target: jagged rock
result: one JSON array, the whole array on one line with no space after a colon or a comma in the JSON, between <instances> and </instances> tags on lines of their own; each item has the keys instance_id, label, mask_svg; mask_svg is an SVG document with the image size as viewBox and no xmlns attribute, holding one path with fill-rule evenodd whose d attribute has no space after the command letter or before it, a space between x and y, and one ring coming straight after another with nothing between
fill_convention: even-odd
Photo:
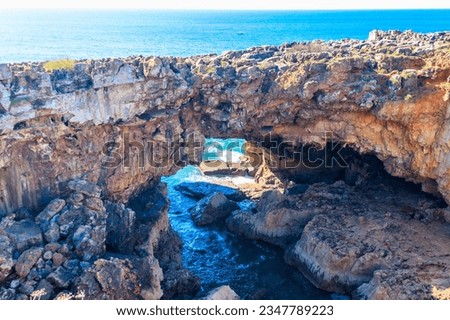
<instances>
[{"instance_id":1,"label":"jagged rock","mask_svg":"<svg viewBox=\"0 0 450 320\"><path fill-rule=\"evenodd\" d=\"M113 258L109 260L100 259L95 262L93 267L84 272L82 276L77 281L77 291L84 291L87 299L136 299L149 298L158 299L163 295L159 288L158 295L150 295L151 288L146 288L150 291L145 292L142 283L149 281L143 277L150 276L151 279L154 275L152 269L146 270L145 274L140 274L135 271L132 263L128 260Z\"/></svg>"},{"instance_id":2,"label":"jagged rock","mask_svg":"<svg viewBox=\"0 0 450 320\"><path fill-rule=\"evenodd\" d=\"M53 253L57 252L60 248L61 246L62 245L56 242L52 242L54 243L49 243L45 245L44 249L45 251L49 251Z\"/></svg>"},{"instance_id":3,"label":"jagged rock","mask_svg":"<svg viewBox=\"0 0 450 320\"><path fill-rule=\"evenodd\" d=\"M67 201L67 202L78 206L81 205L84 199L85 198L83 194L79 192L73 192L69 197Z\"/></svg>"},{"instance_id":4,"label":"jagged rock","mask_svg":"<svg viewBox=\"0 0 450 320\"><path fill-rule=\"evenodd\" d=\"M126 207L122 204L117 204L107 201L106 204L106 209L108 213L107 224L107 232L106 239L107 245L117 252L130 253L134 249L135 241L132 240L135 238L135 229L136 215L134 211Z\"/></svg>"},{"instance_id":5,"label":"jagged rock","mask_svg":"<svg viewBox=\"0 0 450 320\"><path fill-rule=\"evenodd\" d=\"M34 290L35 281L27 281L23 283L22 283L18 290L21 293L27 296L31 294ZM25 297L26 300L29 297Z\"/></svg>"},{"instance_id":6,"label":"jagged rock","mask_svg":"<svg viewBox=\"0 0 450 320\"><path fill-rule=\"evenodd\" d=\"M12 75L12 74L7 64L2 63L1 65L0 63L0 80L7 80L11 79Z\"/></svg>"},{"instance_id":7,"label":"jagged rock","mask_svg":"<svg viewBox=\"0 0 450 320\"><path fill-rule=\"evenodd\" d=\"M207 196L198 202L196 206L190 209L191 216L196 225L200 226L210 224L216 222L229 216L234 210L239 210L239 206L235 202L230 200L221 192L218 192L211 195Z\"/></svg>"},{"instance_id":8,"label":"jagged rock","mask_svg":"<svg viewBox=\"0 0 450 320\"><path fill-rule=\"evenodd\" d=\"M14 289L10 288L8 289L4 288L0 288L0 300L14 300L16 293Z\"/></svg>"},{"instance_id":9,"label":"jagged rock","mask_svg":"<svg viewBox=\"0 0 450 320\"><path fill-rule=\"evenodd\" d=\"M13 268L15 264L13 258L13 246L8 236L4 232L0 227L0 285L7 278Z\"/></svg>"},{"instance_id":10,"label":"jagged rock","mask_svg":"<svg viewBox=\"0 0 450 320\"><path fill-rule=\"evenodd\" d=\"M52 252L50 251L45 251L43 255L43 257L45 260L49 260L52 259Z\"/></svg>"},{"instance_id":11,"label":"jagged rock","mask_svg":"<svg viewBox=\"0 0 450 320\"><path fill-rule=\"evenodd\" d=\"M226 221L228 230L251 239L257 239L261 240L284 247L296 240L300 236L304 226L311 220L314 215L313 211L306 209L300 209L296 207L289 207L289 205L284 203L287 199L277 190L272 190L264 193L257 205L257 211L255 212L238 210L230 217Z\"/></svg>"},{"instance_id":12,"label":"jagged rock","mask_svg":"<svg viewBox=\"0 0 450 320\"><path fill-rule=\"evenodd\" d=\"M105 246L106 228L105 226L96 227L92 228L91 226L80 226L73 235L72 240L74 244L75 248L75 252L85 261L89 261L94 257L98 257L104 254L105 250Z\"/></svg>"},{"instance_id":13,"label":"jagged rock","mask_svg":"<svg viewBox=\"0 0 450 320\"><path fill-rule=\"evenodd\" d=\"M18 276L22 278L24 278L29 274L31 269L36 263L41 256L43 251L43 248L32 248L23 252L19 257L15 266L15 271Z\"/></svg>"},{"instance_id":14,"label":"jagged rock","mask_svg":"<svg viewBox=\"0 0 450 320\"><path fill-rule=\"evenodd\" d=\"M44 238L46 242L51 243L57 242L60 238L60 229L59 225L55 222L51 221L52 222L48 222L41 224L41 227L44 232Z\"/></svg>"},{"instance_id":15,"label":"jagged rock","mask_svg":"<svg viewBox=\"0 0 450 320\"><path fill-rule=\"evenodd\" d=\"M176 190L187 196L192 197L196 199L201 199L205 197L219 192L226 196L230 200L238 202L243 200L246 198L245 194L241 191L233 188L215 184L204 182L183 182L174 187Z\"/></svg>"},{"instance_id":16,"label":"jagged rock","mask_svg":"<svg viewBox=\"0 0 450 320\"><path fill-rule=\"evenodd\" d=\"M85 206L91 210L101 212L99 211L104 211L105 209L103 205L103 201L101 199L97 198L89 198L85 200Z\"/></svg>"},{"instance_id":17,"label":"jagged rock","mask_svg":"<svg viewBox=\"0 0 450 320\"><path fill-rule=\"evenodd\" d=\"M359 287L357 295L361 297L381 299L402 299L407 297L413 299L433 298L430 283L436 283L437 279L447 279L443 288L450 286L446 272L450 260L444 253L450 245L450 240L443 235L448 232L448 227L437 221L410 220L403 212L396 213L392 210L387 220L384 210L377 211L371 208L361 214L350 214L342 212L338 214L318 215L306 226L300 239L287 253L286 260L297 267L318 287L329 291L350 293ZM432 252L427 249L429 243L434 243ZM405 276L414 282L398 280ZM377 274L377 270L386 270Z\"/></svg>"},{"instance_id":18,"label":"jagged rock","mask_svg":"<svg viewBox=\"0 0 450 320\"><path fill-rule=\"evenodd\" d=\"M63 289L69 287L72 281L76 276L76 274L74 274L72 270L69 270L63 267L58 267L55 271L49 274L47 278L48 282L50 283L57 288Z\"/></svg>"},{"instance_id":19,"label":"jagged rock","mask_svg":"<svg viewBox=\"0 0 450 320\"><path fill-rule=\"evenodd\" d=\"M224 285L215 289L208 293L208 295L203 299L206 300L240 300L240 298L228 285Z\"/></svg>"},{"instance_id":20,"label":"jagged rock","mask_svg":"<svg viewBox=\"0 0 450 320\"><path fill-rule=\"evenodd\" d=\"M193 275L189 270L183 269L173 270L164 272L163 290L164 294L163 299L171 299L175 295L181 295L185 294L192 295L196 294L199 290L201 285L201 281L199 277Z\"/></svg>"},{"instance_id":21,"label":"jagged rock","mask_svg":"<svg viewBox=\"0 0 450 320\"><path fill-rule=\"evenodd\" d=\"M43 211L37 215L35 219L36 223L48 222L49 221L58 213L62 210L66 203L65 200L61 199L56 199L51 201Z\"/></svg>"},{"instance_id":22,"label":"jagged rock","mask_svg":"<svg viewBox=\"0 0 450 320\"><path fill-rule=\"evenodd\" d=\"M4 229L14 244L16 248L19 252L23 252L25 250L34 246L40 246L43 242L41 229L33 222L28 220L24 220L15 222L11 225Z\"/></svg>"},{"instance_id":23,"label":"jagged rock","mask_svg":"<svg viewBox=\"0 0 450 320\"><path fill-rule=\"evenodd\" d=\"M89 197L100 197L101 191L101 189L96 185L95 184L85 180L73 180L68 183L68 188L72 190L73 191L78 192Z\"/></svg>"},{"instance_id":24,"label":"jagged rock","mask_svg":"<svg viewBox=\"0 0 450 320\"><path fill-rule=\"evenodd\" d=\"M433 299L444 299L448 301L449 297L450 280L440 266L434 266L441 270L436 275L431 268L429 272L414 268L407 270L378 270L374 272L373 277L370 282L362 284L354 293L354 297L359 299L406 300L414 299L418 300Z\"/></svg>"},{"instance_id":25,"label":"jagged rock","mask_svg":"<svg viewBox=\"0 0 450 320\"><path fill-rule=\"evenodd\" d=\"M297 184L291 187L286 190L287 195L297 195L306 192L309 187L309 185L305 184Z\"/></svg>"}]
</instances>

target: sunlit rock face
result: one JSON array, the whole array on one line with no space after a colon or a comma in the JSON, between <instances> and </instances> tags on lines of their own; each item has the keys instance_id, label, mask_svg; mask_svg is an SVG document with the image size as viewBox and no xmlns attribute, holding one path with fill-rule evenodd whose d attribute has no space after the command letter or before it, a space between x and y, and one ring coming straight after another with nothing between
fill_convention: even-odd
<instances>
[{"instance_id":1,"label":"sunlit rock face","mask_svg":"<svg viewBox=\"0 0 450 320\"><path fill-rule=\"evenodd\" d=\"M168 222L166 197L150 198L159 179L190 163L200 164L205 137L244 138L252 146L272 147L284 143L275 155L262 155L260 165L254 168L255 181L272 189L284 189L285 178L304 174L303 167L290 167L289 156L306 145L319 150L322 146L345 145L357 154L371 154L379 159L389 174L420 184L423 190L450 202L450 155L448 111L450 94L450 33L422 34L378 31L371 33L368 41L349 40L268 46L221 54L181 58L140 57L78 61L73 70L44 71L43 63L0 65L0 201L2 264L0 280L11 287L1 294L8 297L17 283L12 280L17 272L19 277L51 264L53 273L38 283L18 283L28 295L42 287L60 290L70 287L86 294L88 298L135 298L156 299L199 287L198 280L181 268L180 241L172 232ZM326 290L350 293L363 298L445 297L448 286L448 260L445 256L449 241L441 241L448 233L449 212L422 194L404 196L395 186L374 191L372 181L366 179L365 189L338 181L306 188L297 185L292 194L271 193L262 198L280 204L275 208L264 207L264 200L251 219L241 211L227 219L229 228L244 236L273 243L286 248L286 260L302 271L315 285ZM66 215L86 197L96 199L83 202L83 210L96 217L80 224L80 232L64 228L84 215ZM79 262L78 275L64 273L64 255L75 255L80 259L97 259L89 265ZM66 232L73 244L73 252L51 245ZM106 280L109 273L129 274L110 289ZM141 267L149 272L141 291L127 290L138 285ZM104 254L108 251L131 255L129 260L105 259ZM430 243L439 243L439 247L431 254L421 239L422 234L430 235ZM85 181L84 186L92 184L96 187L89 191L69 181ZM14 250L24 254L17 267ZM406 282L417 295L404 294ZM369 243L363 241L370 230L375 235ZM336 227L340 223L348 230L340 234ZM391 239L392 244L386 249L382 239ZM97 241L86 246L95 231ZM58 215L68 217L59 221L52 221ZM304 210L308 205L316 210ZM25 240L16 241L23 234Z\"/></svg>"},{"instance_id":2,"label":"sunlit rock face","mask_svg":"<svg viewBox=\"0 0 450 320\"><path fill-rule=\"evenodd\" d=\"M180 58L138 57L123 59L89 60L76 62L75 69L44 72L43 63L0 65L0 212L7 213L22 207L40 208L56 195L65 192L68 180L82 177L99 184L106 196L114 200L126 201L132 194L150 181L177 169L173 162L155 166L146 159L141 163L141 150L132 143L160 142L161 150L146 148L144 156L161 154L167 141L181 141L177 160L199 161L201 152L186 154L182 144L191 133L212 137L240 137L257 141L269 132L279 140L296 145L303 143L324 143L327 139L325 132L332 132L334 137L362 153L372 153L382 160L389 173L423 184L425 191L442 194L446 200L450 200L448 101L450 84L449 32L423 35L410 32L377 32L367 41L348 40L325 42L300 43L278 46L267 46L215 55ZM117 161L123 163L129 160L130 166L117 165Z\"/></svg>"}]
</instances>

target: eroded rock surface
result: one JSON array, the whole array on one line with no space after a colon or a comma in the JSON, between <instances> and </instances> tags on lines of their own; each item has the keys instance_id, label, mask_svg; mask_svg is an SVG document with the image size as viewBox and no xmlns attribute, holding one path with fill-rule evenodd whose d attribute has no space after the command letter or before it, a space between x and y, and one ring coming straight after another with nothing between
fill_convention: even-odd
<instances>
[{"instance_id":1,"label":"eroded rock surface","mask_svg":"<svg viewBox=\"0 0 450 320\"><path fill-rule=\"evenodd\" d=\"M178 239L169 226L167 214L168 205L163 186L150 186L147 191L152 197L145 197L147 209L137 206L135 211L121 204L105 200L101 197L101 189L93 183L83 180L69 181L69 194L51 201L36 217L11 214L0 220L0 299L160 299L165 293L168 297L181 293L195 293L199 286L199 281L188 271L182 268L180 255L181 247ZM166 273L169 283L164 281Z\"/></svg>"},{"instance_id":2,"label":"eroded rock surface","mask_svg":"<svg viewBox=\"0 0 450 320\"><path fill-rule=\"evenodd\" d=\"M0 266L1 297L23 299L34 297L63 298L78 297L117 298L119 293L102 280L109 274L118 275L117 283L127 297L158 298L164 294L162 287L172 292L195 280L173 281L175 274L183 272L181 266L163 260L159 240L165 236L174 244L167 218L167 199L158 191L137 209L125 205L147 185L189 163L200 163L204 137L240 137L266 146L282 142L284 146L255 169L260 183L285 188L278 176L310 174L302 166L292 168L292 161L305 153L298 150L307 145L321 148L337 140L360 153L376 155L389 174L420 184L424 191L450 201L449 101L450 97L450 33L419 34L411 32L376 32L367 41L347 40L266 46L222 54L182 58L139 57L78 61L73 70L44 71L43 63L0 64L0 249ZM328 181L282 195L277 207L261 206L254 212L241 212L230 218L229 227L242 235L278 244L288 249L286 259L304 272L315 284L324 289L351 292L364 298L403 297L421 298L446 297L448 266L448 211L438 207L435 200L403 193L391 186L379 187L382 192L372 189L360 179L342 179L340 170L331 172ZM18 274L14 272L18 257L33 248L44 249L24 279L28 267ZM425 248L425 241L438 244L432 250ZM326 174L318 169L309 178ZM131 289L138 282L144 284L140 290ZM99 284L85 293L91 282ZM149 269L150 274L138 271L140 267ZM161 280L165 272L171 281ZM148 278L134 281L142 274ZM172 261L177 261L175 249ZM276 170L265 170L274 165Z\"/></svg>"},{"instance_id":3,"label":"eroded rock surface","mask_svg":"<svg viewBox=\"0 0 450 320\"><path fill-rule=\"evenodd\" d=\"M322 146L330 139L324 133L333 131L334 138L344 142L361 153L372 153L382 160L389 173L422 184L427 191L440 193L449 202L450 186L447 113L449 97L449 33L421 34L395 31L374 33L368 41L347 40L326 42L320 41L261 47L215 55L184 58L134 57L126 59L111 59L78 61L73 70L56 70L49 74L44 71L43 63L2 65L0 84L0 97L2 113L0 117L0 213L7 214L25 206L37 210L66 191L69 181L80 178L96 183L112 201L126 201L152 179L174 171L177 165L188 162L200 162L201 150L194 152L185 148L192 134L196 132L198 141L192 143L200 148L202 137L240 137L259 142L269 131L275 139L295 146L314 143ZM166 153L173 155L173 161L164 162Z\"/></svg>"},{"instance_id":4,"label":"eroded rock surface","mask_svg":"<svg viewBox=\"0 0 450 320\"><path fill-rule=\"evenodd\" d=\"M195 224L201 226L210 224L218 221L223 220L227 217L234 211L239 209L239 206L233 201L228 199L223 193L218 192L210 195L204 198L198 202L196 206L190 209L191 215L193 220Z\"/></svg>"}]
</instances>

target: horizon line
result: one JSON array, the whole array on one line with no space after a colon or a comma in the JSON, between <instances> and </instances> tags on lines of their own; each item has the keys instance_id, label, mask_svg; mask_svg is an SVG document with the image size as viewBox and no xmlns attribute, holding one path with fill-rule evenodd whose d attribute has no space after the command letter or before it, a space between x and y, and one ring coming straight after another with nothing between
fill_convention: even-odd
<instances>
[{"instance_id":1,"label":"horizon line","mask_svg":"<svg viewBox=\"0 0 450 320\"><path fill-rule=\"evenodd\" d=\"M163 11L389 11L412 10L450 10L450 6L448 7L430 7L424 8L420 7L410 8L315 8L250 8L208 8L204 9L200 8L162 8L140 7L64 7L27 7L29 8L21 7L8 7L4 8L0 7L0 11L5 10L100 10L107 11L128 10Z\"/></svg>"}]
</instances>

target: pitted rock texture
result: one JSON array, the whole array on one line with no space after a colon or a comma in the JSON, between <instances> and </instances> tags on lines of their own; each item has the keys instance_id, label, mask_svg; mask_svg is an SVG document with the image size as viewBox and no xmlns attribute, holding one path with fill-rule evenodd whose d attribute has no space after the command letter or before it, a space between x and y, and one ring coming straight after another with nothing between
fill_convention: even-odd
<instances>
[{"instance_id":1,"label":"pitted rock texture","mask_svg":"<svg viewBox=\"0 0 450 320\"><path fill-rule=\"evenodd\" d=\"M79 177L98 184L112 201L126 201L152 179L176 170L175 164L185 164L187 160L198 162L201 152L192 153L183 148L190 133L213 137L239 137L257 141L269 132L279 140L296 145L314 143L323 145L328 139L323 132L333 132L334 137L362 153L372 153L382 160L389 173L422 184L426 192L439 193L450 203L449 144L448 112L450 84L450 33L419 34L411 32L378 32L371 33L368 41L347 40L326 42L320 41L261 47L215 55L180 58L140 57L78 61L73 70L56 70L49 74L44 71L42 63L0 65L0 213L6 214L22 207L42 209L49 201L67 191L67 182ZM160 142L156 148L146 147L144 154L159 157L166 149L166 143L180 137L176 161L162 165L141 161L142 151L133 143Z\"/></svg>"},{"instance_id":2,"label":"pitted rock texture","mask_svg":"<svg viewBox=\"0 0 450 320\"><path fill-rule=\"evenodd\" d=\"M169 297L181 293L194 294L199 286L199 280L188 271L182 268L180 242L169 225L167 216L168 204L163 186L149 186L147 192L153 195L144 197L150 204L147 211L137 205L137 212L120 204L102 199L100 186L84 180L75 180L68 183L70 192L63 197L53 200L40 212L35 217L11 214L3 218L0 223L0 299L160 299L164 295Z\"/></svg>"}]
</instances>

